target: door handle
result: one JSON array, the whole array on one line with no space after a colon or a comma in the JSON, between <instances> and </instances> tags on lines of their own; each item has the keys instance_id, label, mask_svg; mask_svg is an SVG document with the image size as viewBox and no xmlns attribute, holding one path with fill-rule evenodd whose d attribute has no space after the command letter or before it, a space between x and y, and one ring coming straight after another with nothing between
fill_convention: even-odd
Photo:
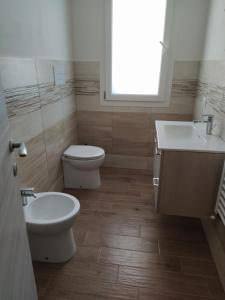
<instances>
[{"instance_id":1,"label":"door handle","mask_svg":"<svg viewBox=\"0 0 225 300\"><path fill-rule=\"evenodd\" d=\"M26 146L24 142L18 143L20 142L13 142L11 139L9 142L9 149L11 153L12 151L13 153L14 149L18 149L18 153L20 157L26 157L27 155L27 150Z\"/></svg>"}]
</instances>

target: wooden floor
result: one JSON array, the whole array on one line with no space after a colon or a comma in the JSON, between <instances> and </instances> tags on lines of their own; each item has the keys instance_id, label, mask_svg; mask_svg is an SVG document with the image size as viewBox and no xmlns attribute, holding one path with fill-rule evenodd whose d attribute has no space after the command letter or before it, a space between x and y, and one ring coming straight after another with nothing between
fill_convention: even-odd
<instances>
[{"instance_id":1,"label":"wooden floor","mask_svg":"<svg viewBox=\"0 0 225 300\"><path fill-rule=\"evenodd\" d=\"M160 216L154 212L153 194L151 182L151 176L141 171L104 168L102 172L102 187L96 191L75 190L66 191L78 197L81 204L81 211L76 220L74 231L78 248L77 254L66 264L56 264L34 263L34 267L39 296L40 300L97 300L101 299L120 300L124 299L155 300L202 300L225 299L222 287L199 221L184 218Z\"/></svg>"}]
</instances>

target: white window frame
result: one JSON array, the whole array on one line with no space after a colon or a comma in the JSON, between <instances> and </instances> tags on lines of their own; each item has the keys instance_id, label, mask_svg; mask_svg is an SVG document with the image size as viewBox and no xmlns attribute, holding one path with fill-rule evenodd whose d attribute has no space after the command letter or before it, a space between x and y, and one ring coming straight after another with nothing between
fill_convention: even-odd
<instances>
[{"instance_id":1,"label":"white window frame","mask_svg":"<svg viewBox=\"0 0 225 300\"><path fill-rule=\"evenodd\" d=\"M166 16L165 23L164 37L163 41L158 41L161 42L163 48L161 68L160 76L159 95L130 95L112 94L112 0L105 0L105 55L104 62L102 65L102 74L104 71L104 76L102 76L102 85L101 90L103 94L103 102L110 101L115 100L113 101L136 102L154 102L162 105L169 102L171 93L173 68L172 46L172 31L173 5L173 0L167 0Z\"/></svg>"}]
</instances>

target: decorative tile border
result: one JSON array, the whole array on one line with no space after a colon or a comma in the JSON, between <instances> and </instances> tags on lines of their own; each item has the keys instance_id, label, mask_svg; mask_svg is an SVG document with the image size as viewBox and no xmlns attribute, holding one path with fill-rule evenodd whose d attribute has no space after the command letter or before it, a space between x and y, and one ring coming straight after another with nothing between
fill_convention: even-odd
<instances>
[{"instance_id":1,"label":"decorative tile border","mask_svg":"<svg viewBox=\"0 0 225 300\"><path fill-rule=\"evenodd\" d=\"M38 78L40 83L36 86L29 86L16 89L5 90L5 94L7 99L7 104L10 118L18 114L22 114L31 112L41 108L43 106L50 104L50 103L60 101L62 98L70 96L74 94L79 95L94 96L100 94L100 83L99 79L78 78L74 79L74 73L71 68L73 68L71 63L64 63L66 67L66 83L63 85L56 86L52 77L52 72L47 69L51 69L53 63L48 61L47 63L47 68L41 69L39 76L42 78ZM181 79L173 79L171 96L175 98L188 97L194 98L197 96L199 88L198 84L198 80L185 78ZM87 76L89 69L89 62L84 65L80 66L80 71L82 74ZM98 69L98 65L96 62L91 68L92 73ZM47 78L52 80L47 82L44 82ZM73 63L75 67L77 63Z\"/></svg>"},{"instance_id":2,"label":"decorative tile border","mask_svg":"<svg viewBox=\"0 0 225 300\"><path fill-rule=\"evenodd\" d=\"M5 96L8 113L9 118L15 117L17 115L26 114L40 109L44 106L54 102L60 101L64 98L75 94L75 85L74 80L69 80L64 84L66 85L58 86L53 85L55 84L49 83L32 86L23 87L4 90L3 92Z\"/></svg>"},{"instance_id":3,"label":"decorative tile border","mask_svg":"<svg viewBox=\"0 0 225 300\"><path fill-rule=\"evenodd\" d=\"M66 83L64 85L60 86L61 94L62 97L67 97L72 95L75 94L75 81L74 79L73 79L66 80Z\"/></svg>"},{"instance_id":4,"label":"decorative tile border","mask_svg":"<svg viewBox=\"0 0 225 300\"><path fill-rule=\"evenodd\" d=\"M51 83L47 83L45 84L39 84L39 90L40 94L41 106L47 105L53 102L56 102L60 100L61 99L60 92L60 88Z\"/></svg>"},{"instance_id":5,"label":"decorative tile border","mask_svg":"<svg viewBox=\"0 0 225 300\"><path fill-rule=\"evenodd\" d=\"M172 84L172 89L171 93L172 97L185 97L189 96L192 97L196 97L198 88L198 80L190 80L186 79L184 80L174 80ZM100 92L100 81L98 80L75 80L75 85L76 95L90 95L90 96L94 95L98 95Z\"/></svg>"},{"instance_id":6,"label":"decorative tile border","mask_svg":"<svg viewBox=\"0 0 225 300\"><path fill-rule=\"evenodd\" d=\"M76 95L88 95L93 96L91 95L96 95L100 94L100 81L98 80L75 80L75 89Z\"/></svg>"},{"instance_id":7,"label":"decorative tile border","mask_svg":"<svg viewBox=\"0 0 225 300\"><path fill-rule=\"evenodd\" d=\"M36 85L30 85L32 86L27 86L23 87L8 89L4 90L3 92L5 96L8 113L9 118L16 117L14 116L28 113L33 112L40 109L41 107L38 86Z\"/></svg>"},{"instance_id":8,"label":"decorative tile border","mask_svg":"<svg viewBox=\"0 0 225 300\"><path fill-rule=\"evenodd\" d=\"M75 94L74 66L75 66L74 62L43 60L30 60L28 65L26 60L16 59L16 62L19 62L22 69L22 74L19 75L17 68L11 63L14 62L10 59L5 62L5 59L0 65L0 69L3 65L3 70L7 66L12 74L13 81L8 89L7 85L3 91L5 95L9 118L14 118L19 115L22 115L36 111L49 104L60 101L64 98ZM59 64L63 66L64 74L66 81L64 85L55 85L54 80L54 66ZM7 74L0 72L4 79L10 81L12 78L7 78ZM23 80L15 80L21 76ZM23 72L25 73L25 80L23 77ZM14 80L15 82L15 88L14 86ZM31 80L29 80L31 76Z\"/></svg>"},{"instance_id":9,"label":"decorative tile border","mask_svg":"<svg viewBox=\"0 0 225 300\"><path fill-rule=\"evenodd\" d=\"M195 97L197 96L198 88L198 81L199 80L195 79L194 80L190 79L176 80L178 79L174 80L173 79L171 95L173 97L187 97L185 96Z\"/></svg>"}]
</instances>

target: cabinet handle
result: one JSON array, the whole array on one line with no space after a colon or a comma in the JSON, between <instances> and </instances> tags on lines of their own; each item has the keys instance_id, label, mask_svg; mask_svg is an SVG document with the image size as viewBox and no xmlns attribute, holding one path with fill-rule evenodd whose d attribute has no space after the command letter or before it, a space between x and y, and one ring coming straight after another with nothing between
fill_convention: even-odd
<instances>
[{"instance_id":1,"label":"cabinet handle","mask_svg":"<svg viewBox=\"0 0 225 300\"><path fill-rule=\"evenodd\" d=\"M159 178L153 178L153 186L159 187Z\"/></svg>"},{"instance_id":2,"label":"cabinet handle","mask_svg":"<svg viewBox=\"0 0 225 300\"><path fill-rule=\"evenodd\" d=\"M156 136L154 141L155 143L155 154L157 155L161 155L161 151L158 149L158 142Z\"/></svg>"}]
</instances>

